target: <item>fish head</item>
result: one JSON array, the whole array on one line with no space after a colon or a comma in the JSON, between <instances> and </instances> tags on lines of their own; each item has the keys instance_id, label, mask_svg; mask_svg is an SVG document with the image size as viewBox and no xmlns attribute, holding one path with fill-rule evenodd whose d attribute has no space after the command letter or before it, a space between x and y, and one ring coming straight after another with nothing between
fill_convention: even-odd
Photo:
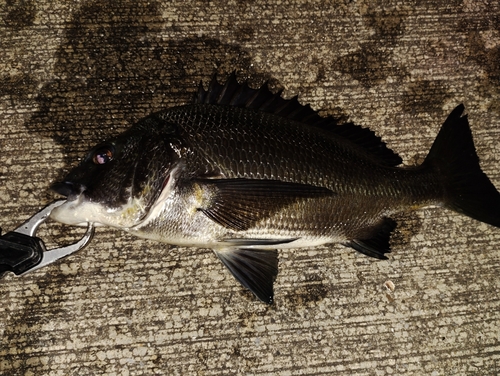
<instances>
[{"instance_id":1,"label":"fish head","mask_svg":"<svg viewBox=\"0 0 500 376\"><path fill-rule=\"evenodd\" d=\"M158 116L150 115L117 137L103 142L92 148L85 158L63 180L52 185L52 189L58 193L67 197L67 201L53 210L50 217L65 224L83 226L90 222L101 225L123 228L133 227L142 222L172 178L172 173L182 161L182 153L186 150L179 136L177 125L161 120Z\"/></svg>"}]
</instances>

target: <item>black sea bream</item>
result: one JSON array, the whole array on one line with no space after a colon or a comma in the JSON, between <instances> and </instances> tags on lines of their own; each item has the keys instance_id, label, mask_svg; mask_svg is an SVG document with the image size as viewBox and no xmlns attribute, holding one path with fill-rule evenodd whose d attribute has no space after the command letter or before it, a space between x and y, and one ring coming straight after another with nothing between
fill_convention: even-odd
<instances>
[{"instance_id":1,"label":"black sea bream","mask_svg":"<svg viewBox=\"0 0 500 376\"><path fill-rule=\"evenodd\" d=\"M207 91L201 85L193 104L160 111L141 120L125 132L96 146L80 164L70 172L64 181L52 186L68 200L51 213L55 220L72 225L83 225L88 222L119 228L141 237L176 245L211 248L241 284L249 289L261 300L268 303L273 302L273 283L278 271L277 249L307 247L338 242L370 256L383 259L390 250L389 238L396 225L391 217L396 213L431 205L440 205L500 228L500 195L480 168L463 104L453 110L442 127L424 163L417 167L397 167L403 161L370 130L351 124L338 125L332 117L322 118L308 106L301 106L296 98L286 100L268 90L266 85L256 90L238 82L233 74L223 86L214 77Z\"/></svg>"}]
</instances>

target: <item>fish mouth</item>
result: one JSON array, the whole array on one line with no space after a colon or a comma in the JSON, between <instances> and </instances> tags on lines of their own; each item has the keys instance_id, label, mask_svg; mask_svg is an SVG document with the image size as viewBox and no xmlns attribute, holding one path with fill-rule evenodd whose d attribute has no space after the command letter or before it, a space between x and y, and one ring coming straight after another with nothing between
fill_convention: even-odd
<instances>
[{"instance_id":1,"label":"fish mouth","mask_svg":"<svg viewBox=\"0 0 500 376\"><path fill-rule=\"evenodd\" d=\"M86 189L86 187L80 184L78 184L68 181L64 181L62 182L56 182L52 184L50 188L57 193L61 195L66 197L68 201L73 201L77 199Z\"/></svg>"},{"instance_id":2,"label":"fish mouth","mask_svg":"<svg viewBox=\"0 0 500 376\"><path fill-rule=\"evenodd\" d=\"M69 181L64 181L62 182L55 182L50 187L52 190L61 195L66 197L67 200L61 205L57 207L51 212L50 217L57 221L68 225L81 226L87 226L88 222L92 222L96 225L100 225L94 221L90 221L89 219L78 214L80 208L85 200L83 194L86 189L83 185L74 183Z\"/></svg>"},{"instance_id":3,"label":"fish mouth","mask_svg":"<svg viewBox=\"0 0 500 376\"><path fill-rule=\"evenodd\" d=\"M81 226L86 226L89 221L97 226L109 226L119 228L128 228L140 224L149 215L151 208L156 202L157 197L162 192L159 192L146 200L141 197L136 197L130 196L126 202L118 206L110 207L104 202L94 199L85 185L67 180L56 182L51 185L51 189L57 193L67 198L65 203L55 208L50 214L51 218L57 221L68 225Z\"/></svg>"}]
</instances>

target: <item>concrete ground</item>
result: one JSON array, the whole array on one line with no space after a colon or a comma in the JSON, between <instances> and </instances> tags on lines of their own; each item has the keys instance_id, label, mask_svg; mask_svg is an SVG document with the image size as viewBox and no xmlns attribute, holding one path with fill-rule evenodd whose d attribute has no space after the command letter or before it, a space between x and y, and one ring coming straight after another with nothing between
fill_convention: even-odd
<instances>
[{"instance_id":1,"label":"concrete ground","mask_svg":"<svg viewBox=\"0 0 500 376\"><path fill-rule=\"evenodd\" d=\"M7 232L57 197L48 186L75 165L89 147L153 111L188 102L200 80L207 82L215 71L224 76L234 70L257 85L268 79L288 97L298 94L302 103L373 129L411 165L423 159L447 114L460 102L466 105L481 164L495 185L500 186L500 3L496 0L362 1L291 1L269 0L243 1L83 1L13 0L0 3L0 226ZM280 272L275 285L275 305L263 305L236 283L210 250L181 248L138 239L119 231L100 227L90 247L56 264L20 278L7 274L0 282L0 375L500 375L500 230L443 209L429 208L401 216L388 261L376 261L339 245L280 252ZM75 240L83 230L50 223L39 233L49 246Z\"/></svg>"}]
</instances>

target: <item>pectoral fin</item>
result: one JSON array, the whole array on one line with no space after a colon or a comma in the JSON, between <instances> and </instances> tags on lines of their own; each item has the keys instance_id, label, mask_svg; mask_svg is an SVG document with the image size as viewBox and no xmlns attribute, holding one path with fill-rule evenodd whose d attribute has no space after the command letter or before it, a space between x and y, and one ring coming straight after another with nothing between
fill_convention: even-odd
<instances>
[{"instance_id":1,"label":"pectoral fin","mask_svg":"<svg viewBox=\"0 0 500 376\"><path fill-rule=\"evenodd\" d=\"M268 304L273 304L273 284L278 272L278 258L276 250L266 250L254 249L236 248L225 250L216 250L215 252L219 258L240 283L251 291L262 301Z\"/></svg>"},{"instance_id":2,"label":"pectoral fin","mask_svg":"<svg viewBox=\"0 0 500 376\"><path fill-rule=\"evenodd\" d=\"M206 179L195 181L201 188L206 198L198 209L211 219L224 227L237 231L245 231L261 220L266 218L277 212L284 207L304 199L331 196L335 194L329 189L312 185L272 180L238 179Z\"/></svg>"}]
</instances>

